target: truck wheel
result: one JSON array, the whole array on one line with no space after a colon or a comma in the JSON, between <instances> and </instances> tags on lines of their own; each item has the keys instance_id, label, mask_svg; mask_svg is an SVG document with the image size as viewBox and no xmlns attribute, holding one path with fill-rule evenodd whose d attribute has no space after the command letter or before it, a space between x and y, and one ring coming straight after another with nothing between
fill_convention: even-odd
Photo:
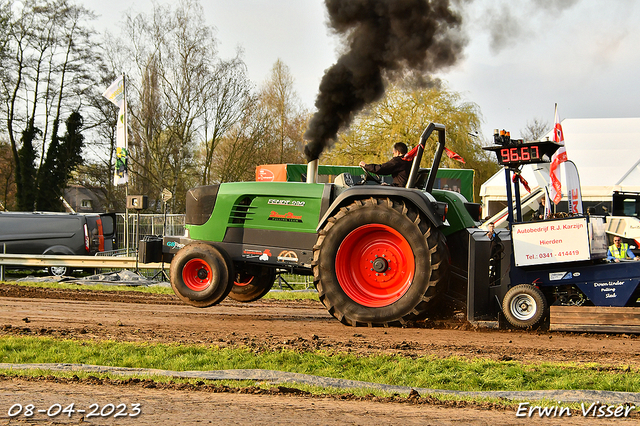
<instances>
[{"instance_id":1,"label":"truck wheel","mask_svg":"<svg viewBox=\"0 0 640 426\"><path fill-rule=\"evenodd\" d=\"M523 328L531 327L539 323L544 316L547 310L547 303L544 294L535 286L528 284L521 284L513 287L507 291L503 300L502 305L503 312L508 322L516 327Z\"/></svg>"},{"instance_id":2,"label":"truck wheel","mask_svg":"<svg viewBox=\"0 0 640 426\"><path fill-rule=\"evenodd\" d=\"M409 321L425 317L430 303L444 288L448 275L448 264L445 245L439 231L414 209L390 199L372 199L358 200L337 212L320 231L314 251L314 281L321 301L332 315L345 324L354 326L361 325L376 326L401 325Z\"/></svg>"},{"instance_id":3,"label":"truck wheel","mask_svg":"<svg viewBox=\"0 0 640 426\"><path fill-rule=\"evenodd\" d=\"M274 283L276 275L274 268L262 267L254 270L238 272L229 296L232 299L239 302L251 302L260 299L270 291Z\"/></svg>"},{"instance_id":4,"label":"truck wheel","mask_svg":"<svg viewBox=\"0 0 640 426\"><path fill-rule=\"evenodd\" d=\"M48 267L48 273L52 276L66 276L70 271L67 267L61 266L58 266L54 267Z\"/></svg>"},{"instance_id":5,"label":"truck wheel","mask_svg":"<svg viewBox=\"0 0 640 426\"><path fill-rule=\"evenodd\" d=\"M203 243L193 243L186 246L178 251L170 264L170 281L175 294L183 301L193 306L200 307L206 307L214 305L222 301L229 293L233 285L233 266L229 258L223 250Z\"/></svg>"}]
</instances>

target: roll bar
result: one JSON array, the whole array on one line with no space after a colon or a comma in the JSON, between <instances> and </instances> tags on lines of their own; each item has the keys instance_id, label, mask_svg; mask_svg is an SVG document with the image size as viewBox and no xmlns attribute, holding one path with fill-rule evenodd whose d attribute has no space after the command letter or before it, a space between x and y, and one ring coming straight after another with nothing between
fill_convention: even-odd
<instances>
[{"instance_id":1,"label":"roll bar","mask_svg":"<svg viewBox=\"0 0 640 426\"><path fill-rule=\"evenodd\" d=\"M439 138L438 144L431 169L428 178L425 190L431 194L435 182L436 176L445 146L445 125L434 123L430 123L424 131L420 139L418 150L412 164L412 166L406 186L406 188L412 188L416 182L426 141L434 130L437 130Z\"/></svg>"}]
</instances>

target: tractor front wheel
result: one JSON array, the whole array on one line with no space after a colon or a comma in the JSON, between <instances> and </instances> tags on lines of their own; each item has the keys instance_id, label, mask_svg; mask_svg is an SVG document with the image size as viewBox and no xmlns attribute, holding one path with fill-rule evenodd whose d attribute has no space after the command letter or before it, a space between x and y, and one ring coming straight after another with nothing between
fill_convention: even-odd
<instances>
[{"instance_id":1,"label":"tractor front wheel","mask_svg":"<svg viewBox=\"0 0 640 426\"><path fill-rule=\"evenodd\" d=\"M229 293L233 285L233 265L224 251L204 243L192 243L181 249L172 260L170 268L170 281L175 294L183 301L193 306L200 307L206 307L214 305L222 301Z\"/></svg>"}]
</instances>

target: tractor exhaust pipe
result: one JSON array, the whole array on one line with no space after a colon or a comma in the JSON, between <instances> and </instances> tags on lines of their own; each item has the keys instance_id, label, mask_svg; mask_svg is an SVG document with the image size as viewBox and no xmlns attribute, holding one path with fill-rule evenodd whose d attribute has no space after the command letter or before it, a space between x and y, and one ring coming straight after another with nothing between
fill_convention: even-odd
<instances>
[{"instance_id":1,"label":"tractor exhaust pipe","mask_svg":"<svg viewBox=\"0 0 640 426\"><path fill-rule=\"evenodd\" d=\"M314 159L314 160L309 161L307 167L307 177L306 182L309 183L317 183L318 179L318 164L319 160L318 159Z\"/></svg>"}]
</instances>

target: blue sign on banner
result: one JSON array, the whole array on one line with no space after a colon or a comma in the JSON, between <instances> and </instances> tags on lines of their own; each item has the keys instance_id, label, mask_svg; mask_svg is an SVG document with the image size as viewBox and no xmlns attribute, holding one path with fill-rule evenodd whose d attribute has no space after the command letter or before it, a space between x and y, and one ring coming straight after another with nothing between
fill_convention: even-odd
<instances>
[{"instance_id":1,"label":"blue sign on banner","mask_svg":"<svg viewBox=\"0 0 640 426\"><path fill-rule=\"evenodd\" d=\"M612 279L593 282L583 283L576 284L581 291L597 306L611 306L620 307L625 306L638 285L639 279Z\"/></svg>"}]
</instances>

